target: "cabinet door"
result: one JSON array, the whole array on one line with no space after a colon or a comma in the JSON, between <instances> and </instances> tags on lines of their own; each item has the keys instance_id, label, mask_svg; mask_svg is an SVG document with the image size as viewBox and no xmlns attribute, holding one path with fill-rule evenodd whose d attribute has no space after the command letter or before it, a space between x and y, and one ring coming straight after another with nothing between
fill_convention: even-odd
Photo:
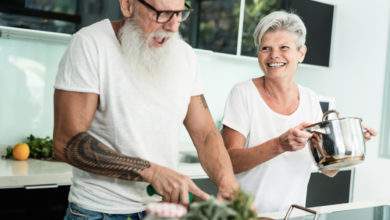
<instances>
[{"instance_id":1,"label":"cabinet door","mask_svg":"<svg viewBox=\"0 0 390 220\"><path fill-rule=\"evenodd\" d=\"M37 188L33 187L28 189L24 188L6 189L0 189L0 219L48 219L52 220L63 219L68 202L67 198L70 186L59 186L55 188Z\"/></svg>"},{"instance_id":2,"label":"cabinet door","mask_svg":"<svg viewBox=\"0 0 390 220\"><path fill-rule=\"evenodd\" d=\"M306 207L311 207L327 205L345 203L349 202L350 192L351 170L344 171L340 171L335 177L331 178L324 175L320 173L312 173L308 186L307 194ZM212 195L217 195L217 186L208 179L195 179L194 181L198 186L200 188L206 192Z\"/></svg>"},{"instance_id":3,"label":"cabinet door","mask_svg":"<svg viewBox=\"0 0 390 220\"><path fill-rule=\"evenodd\" d=\"M309 183L308 187L306 205L307 207L311 207L327 205L345 203L349 202L350 190L351 174L352 170L347 170L343 171L340 171L335 177L331 178L324 175L320 173L312 173Z\"/></svg>"}]
</instances>

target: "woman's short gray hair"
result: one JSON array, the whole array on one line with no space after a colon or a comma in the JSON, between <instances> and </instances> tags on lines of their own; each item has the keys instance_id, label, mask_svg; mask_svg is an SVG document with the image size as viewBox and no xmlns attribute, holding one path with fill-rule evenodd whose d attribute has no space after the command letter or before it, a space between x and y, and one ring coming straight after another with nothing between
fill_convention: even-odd
<instances>
[{"instance_id":1,"label":"woman's short gray hair","mask_svg":"<svg viewBox=\"0 0 390 220\"><path fill-rule=\"evenodd\" d=\"M306 28L303 22L299 16L295 14L284 11L274 11L261 19L258 24L253 35L255 44L258 49L260 48L260 44L263 37L265 33L274 31L279 30L285 30L294 33L298 36L297 43L296 41L298 47L305 45L306 37Z\"/></svg>"}]
</instances>

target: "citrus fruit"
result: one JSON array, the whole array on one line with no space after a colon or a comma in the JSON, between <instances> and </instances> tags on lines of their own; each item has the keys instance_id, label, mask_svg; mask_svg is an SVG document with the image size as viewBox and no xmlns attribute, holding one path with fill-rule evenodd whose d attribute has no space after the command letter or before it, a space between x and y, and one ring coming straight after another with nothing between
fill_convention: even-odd
<instances>
[{"instance_id":1,"label":"citrus fruit","mask_svg":"<svg viewBox=\"0 0 390 220\"><path fill-rule=\"evenodd\" d=\"M30 152L30 150L28 144L24 143L19 143L14 146L12 152L13 158L16 160L27 160L29 156Z\"/></svg>"}]
</instances>

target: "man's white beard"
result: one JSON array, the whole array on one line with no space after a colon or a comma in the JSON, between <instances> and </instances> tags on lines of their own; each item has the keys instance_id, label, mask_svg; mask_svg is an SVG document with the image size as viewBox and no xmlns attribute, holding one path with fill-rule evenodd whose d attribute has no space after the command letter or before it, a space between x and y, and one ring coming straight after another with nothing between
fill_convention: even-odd
<instances>
[{"instance_id":1,"label":"man's white beard","mask_svg":"<svg viewBox=\"0 0 390 220\"><path fill-rule=\"evenodd\" d=\"M119 32L119 38L121 45L121 49L124 56L133 71L145 77L147 76L152 77L166 73L168 69L174 65L177 54L181 52L178 48L178 41L180 38L178 33L167 32L163 31L153 32L145 36L137 24L131 20L126 20L124 25ZM170 37L161 47L155 48L150 46L154 36Z\"/></svg>"}]
</instances>

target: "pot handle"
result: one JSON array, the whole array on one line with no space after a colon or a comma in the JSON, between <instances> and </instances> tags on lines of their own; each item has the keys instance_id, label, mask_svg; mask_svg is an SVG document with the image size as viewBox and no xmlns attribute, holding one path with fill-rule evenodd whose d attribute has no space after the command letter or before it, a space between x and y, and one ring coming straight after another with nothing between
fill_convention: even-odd
<instances>
[{"instance_id":1,"label":"pot handle","mask_svg":"<svg viewBox=\"0 0 390 220\"><path fill-rule=\"evenodd\" d=\"M339 118L339 112L335 110L330 110L328 111L327 111L323 114L322 121L324 121L328 120L328 116L331 114L336 114L336 117Z\"/></svg>"},{"instance_id":2,"label":"pot handle","mask_svg":"<svg viewBox=\"0 0 390 220\"><path fill-rule=\"evenodd\" d=\"M317 126L313 127L314 126L310 126L304 129L304 130L310 133L317 133L324 134L328 134L327 130L325 128L321 128Z\"/></svg>"},{"instance_id":3,"label":"pot handle","mask_svg":"<svg viewBox=\"0 0 390 220\"><path fill-rule=\"evenodd\" d=\"M294 208L300 209L304 211L308 212L314 215L313 220L317 220L317 218L318 216L316 211L311 209L306 208L298 205L292 204L294 205L291 205L287 212L285 217L284 220L288 220L289 217L291 213Z\"/></svg>"}]
</instances>

